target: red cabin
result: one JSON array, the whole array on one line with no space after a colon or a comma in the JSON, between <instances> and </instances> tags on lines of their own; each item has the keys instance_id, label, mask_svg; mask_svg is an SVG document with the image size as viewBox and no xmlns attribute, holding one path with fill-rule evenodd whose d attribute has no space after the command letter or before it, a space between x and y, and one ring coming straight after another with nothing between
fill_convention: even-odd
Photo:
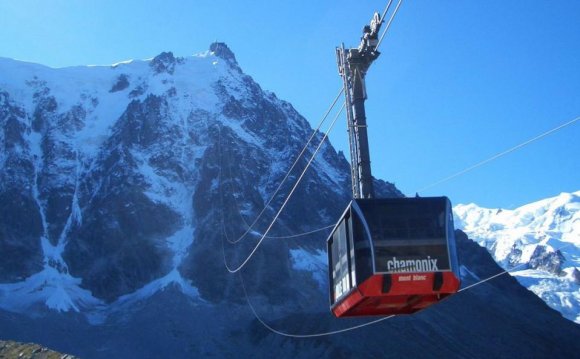
<instances>
[{"instance_id":1,"label":"red cabin","mask_svg":"<svg viewBox=\"0 0 580 359\"><path fill-rule=\"evenodd\" d=\"M454 234L453 218L450 201L446 197L416 198L354 199L349 205L327 241L328 248L330 297L331 309L336 317L405 314L414 313L431 305L458 291L460 284Z\"/></svg>"}]
</instances>

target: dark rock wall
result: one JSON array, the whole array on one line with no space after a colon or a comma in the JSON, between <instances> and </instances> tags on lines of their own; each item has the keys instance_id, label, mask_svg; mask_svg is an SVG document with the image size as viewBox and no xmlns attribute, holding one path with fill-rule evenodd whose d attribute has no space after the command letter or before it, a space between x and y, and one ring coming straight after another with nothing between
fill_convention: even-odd
<instances>
[{"instance_id":1,"label":"dark rock wall","mask_svg":"<svg viewBox=\"0 0 580 359\"><path fill-rule=\"evenodd\" d=\"M24 110L12 102L9 94L0 88L0 282L13 282L23 279L42 269L42 259L40 237L43 231L42 220L33 194L35 175L35 168L28 144L25 138L30 130L30 121Z\"/></svg>"}]
</instances>

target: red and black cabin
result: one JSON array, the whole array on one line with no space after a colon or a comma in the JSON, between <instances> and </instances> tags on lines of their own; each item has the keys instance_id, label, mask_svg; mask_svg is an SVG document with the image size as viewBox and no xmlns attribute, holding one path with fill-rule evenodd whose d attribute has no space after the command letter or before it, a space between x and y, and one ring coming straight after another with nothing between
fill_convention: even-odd
<instances>
[{"instance_id":1,"label":"red and black cabin","mask_svg":"<svg viewBox=\"0 0 580 359\"><path fill-rule=\"evenodd\" d=\"M460 284L456 251L451 203L447 197L418 197L413 198L357 199L352 200L328 239L329 276L331 309L336 317L402 314L410 314L425 308L458 291Z\"/></svg>"}]
</instances>

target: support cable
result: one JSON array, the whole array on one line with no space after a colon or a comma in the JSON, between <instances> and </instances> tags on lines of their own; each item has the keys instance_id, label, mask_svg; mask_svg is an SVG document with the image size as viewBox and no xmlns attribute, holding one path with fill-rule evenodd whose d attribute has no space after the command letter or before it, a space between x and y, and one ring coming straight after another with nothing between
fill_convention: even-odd
<instances>
[{"instance_id":1,"label":"support cable","mask_svg":"<svg viewBox=\"0 0 580 359\"><path fill-rule=\"evenodd\" d=\"M385 18L388 12L393 1L394 0L389 0L382 14L380 20L381 18L381 21Z\"/></svg>"},{"instance_id":2,"label":"support cable","mask_svg":"<svg viewBox=\"0 0 580 359\"><path fill-rule=\"evenodd\" d=\"M305 236L311 234L323 231L334 227L335 225L336 224L332 224L327 226L309 231L291 235L283 236L267 236L267 238L276 239L288 239ZM263 234L258 234L261 235Z\"/></svg>"},{"instance_id":3,"label":"support cable","mask_svg":"<svg viewBox=\"0 0 580 359\"><path fill-rule=\"evenodd\" d=\"M246 233L236 240L231 240L226 235L226 240L231 244L239 243L240 239L247 235L261 236L264 234L257 231L250 231L252 226L248 224L240 210L240 205L237 198L234 194L233 177L230 166L228 166L229 172L228 180L237 211L242 221L247 229ZM335 223L327 226L308 231L290 235L282 236L271 236L269 235L265 238L274 239L288 239L301 237L326 230L331 228L335 226ZM223 163L222 159L222 155L220 151L220 163ZM231 159L228 155L227 158L231 164ZM294 166L294 164L290 170L291 171ZM289 176L287 175L283 181ZM280 187L280 185L276 191L277 192ZM267 208L268 204L263 208ZM221 178L219 183L222 183ZM273 196L277 195L275 192ZM298 156L301 157L302 153ZM259 216L264 212L262 211ZM252 225L255 225L255 221L254 223ZM221 149L221 142L220 147Z\"/></svg>"},{"instance_id":4,"label":"support cable","mask_svg":"<svg viewBox=\"0 0 580 359\"><path fill-rule=\"evenodd\" d=\"M268 234L292 196L294 192L300 183L306 172L309 168L334 126L339 116L344 108L344 103L340 110L335 117L332 122L321 141L314 152L311 156L307 164L297 181L288 195L272 221L253 249L244 261L237 267L233 269L226 262L224 263L227 269L230 273L235 273L242 269L252 257Z\"/></svg>"},{"instance_id":5,"label":"support cable","mask_svg":"<svg viewBox=\"0 0 580 359\"><path fill-rule=\"evenodd\" d=\"M394 317L397 315L392 315L358 325L337 330L311 334L295 334L282 332L272 327L260 318L250 300L241 274L240 275L240 279L247 302L256 319L268 330L278 335L294 338L309 338L329 336L355 330L382 322ZM504 270L499 273L486 278L466 287L460 289L457 293L463 292L485 283L500 276L514 271L530 263L528 262L520 264L508 270ZM568 243L555 250L559 251L568 246L572 245L572 243Z\"/></svg>"},{"instance_id":6,"label":"support cable","mask_svg":"<svg viewBox=\"0 0 580 359\"><path fill-rule=\"evenodd\" d=\"M333 101L331 105L326 112L319 123L316 129L315 129L290 168L287 172L285 176L282 180L261 211L244 233L240 237L233 241L228 240L229 243L234 244L242 240L253 228L275 198L278 193L288 178L290 174L304 154L321 127L341 96L344 91L344 88L341 88L338 94Z\"/></svg>"},{"instance_id":7,"label":"support cable","mask_svg":"<svg viewBox=\"0 0 580 359\"><path fill-rule=\"evenodd\" d=\"M288 239L300 237L308 235L326 230L335 226L336 225L332 224L327 226L308 231L290 235L282 236L266 236L266 238L275 239ZM264 234L257 231L250 231L250 226L245 219L241 213L240 209L240 205L236 196L232 194L238 214L248 230L245 234L257 236L261 236ZM228 166L229 171L229 175L227 179L230 186L231 192L234 193L233 181L233 177L230 166ZM231 240L226 236L227 241L231 244L239 243L239 238L236 240ZM220 163L223 168L223 152L220 150ZM227 158L231 164L231 157L227 156ZM220 177L219 184L223 183ZM221 150L221 141L220 143L220 148ZM220 174L221 177L221 171Z\"/></svg>"},{"instance_id":8,"label":"support cable","mask_svg":"<svg viewBox=\"0 0 580 359\"><path fill-rule=\"evenodd\" d=\"M272 332L279 335L287 337L298 338L310 338L328 336L359 329L363 327L375 324L386 320L391 318L396 315L393 315L381 318L373 321L350 327L342 329L331 331L319 333L311 334L293 334L287 333L277 330L269 325L261 319L258 315L249 299L243 278L240 273L240 279L245 296L248 304L252 312L257 320L266 328Z\"/></svg>"},{"instance_id":9,"label":"support cable","mask_svg":"<svg viewBox=\"0 0 580 359\"><path fill-rule=\"evenodd\" d=\"M575 123L580 120L580 116L579 116L552 129L534 137L515 146L511 148L501 152L489 158L479 162L458 172L454 174L437 181L414 192L418 193L435 186L446 182L462 175L506 155L522 148L553 133L559 130Z\"/></svg>"},{"instance_id":10,"label":"support cable","mask_svg":"<svg viewBox=\"0 0 580 359\"><path fill-rule=\"evenodd\" d=\"M402 0L399 0L395 9L389 20L386 25L386 27L383 32L375 48L378 49L391 25L392 22L399 9L402 2ZM380 17L382 21L385 15L386 17L386 14L391 4L392 0L390 0L384 12L383 17Z\"/></svg>"},{"instance_id":11,"label":"support cable","mask_svg":"<svg viewBox=\"0 0 580 359\"><path fill-rule=\"evenodd\" d=\"M257 231L251 231L251 227L246 220L242 214L242 211L240 211L240 205L236 196L232 194L232 197L234 197L234 202L238 213L247 230L243 235L236 240L231 240L226 235L226 240L231 244L238 243L241 239L247 235L261 236L265 234ZM266 236L266 238L275 239L288 239L302 237L306 236L310 234L321 232L335 226L336 225L332 224L325 227L314 229L310 231L287 235L285 236ZM230 188L232 192L234 192L232 171L231 172L231 167L228 166L229 172L228 182L230 183ZM228 159L231 163L231 159L228 155ZM263 209L258 217L262 214L264 210ZM288 177L287 175L282 182ZM267 208L268 204L263 208ZM299 157L303 155L300 153ZM275 192L273 196L277 195ZM252 225L255 225L255 221ZM292 171L292 168L289 170ZM220 158L221 160L221 153ZM220 181L221 184L221 178Z\"/></svg>"}]
</instances>

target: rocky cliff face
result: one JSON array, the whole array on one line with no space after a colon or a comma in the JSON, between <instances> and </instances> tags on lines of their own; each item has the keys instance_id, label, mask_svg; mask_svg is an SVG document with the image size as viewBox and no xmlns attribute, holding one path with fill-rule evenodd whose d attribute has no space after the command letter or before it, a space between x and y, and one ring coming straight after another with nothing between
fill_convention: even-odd
<instances>
[{"instance_id":1,"label":"rocky cliff face","mask_svg":"<svg viewBox=\"0 0 580 359\"><path fill-rule=\"evenodd\" d=\"M558 354L573 353L576 328L571 326L511 280L483 286L473 294L455 297L418 316L396 319L376 330L370 328L341 337L327 337L304 342L279 337L263 329L248 309L239 276L228 273L225 264L236 268L250 254L310 157L303 158L253 229L248 230L273 193L313 130L290 104L265 91L239 68L233 53L223 44L215 44L206 53L182 59L165 52L151 60L122 63L109 67L82 67L55 69L0 58L0 286L0 334L16 340L40 342L84 357L154 357L229 356L267 356L275 347L283 357L350 356L366 352L369 356L422 355L418 348L445 355L471 356L516 353L509 345L527 345L524 354L547 353L541 346L559 338ZM328 230L290 238L334 223L350 199L349 162L326 143L264 243L241 272L249 297L267 321L281 329L300 334L332 330L361 322L333 320L328 313L325 244ZM475 252L465 236L459 247L466 284L500 270L483 250ZM467 332L474 336L489 331L511 338L489 346L482 341L466 347ZM392 184L377 180L374 187L381 196L402 196ZM478 307L488 314L486 325L478 328ZM512 327L492 318L506 318L498 313L513 315ZM312 154L322 135L317 133L306 155ZM522 327L517 321L531 312L531 319ZM531 336L547 338L528 343Z\"/></svg>"},{"instance_id":2,"label":"rocky cliff face","mask_svg":"<svg viewBox=\"0 0 580 359\"><path fill-rule=\"evenodd\" d=\"M24 110L10 101L10 95L3 90L0 94L0 119L3 129L0 133L0 142L2 146L0 153L0 164L2 168L0 172L0 239L0 252L2 256L0 263L0 280L4 282L10 282L23 279L40 270L42 266L41 241L39 240L43 231L42 222L35 199L35 185L36 173L29 146L25 138L26 132L25 120L26 116Z\"/></svg>"}]
</instances>

